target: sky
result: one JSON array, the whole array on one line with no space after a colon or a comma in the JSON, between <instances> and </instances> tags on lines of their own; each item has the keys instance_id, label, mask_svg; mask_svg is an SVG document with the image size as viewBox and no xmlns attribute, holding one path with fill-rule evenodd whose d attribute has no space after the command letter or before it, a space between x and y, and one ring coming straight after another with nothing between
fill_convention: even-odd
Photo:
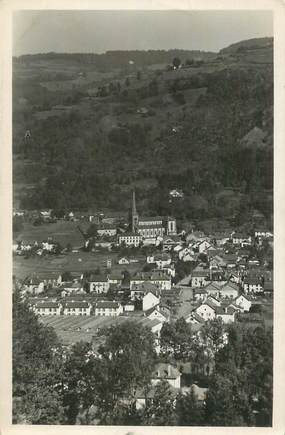
<instances>
[{"instance_id":1,"label":"sky","mask_svg":"<svg viewBox=\"0 0 285 435\"><path fill-rule=\"evenodd\" d=\"M13 21L13 55L31 54L49 52L87 52L100 53L110 50L126 50L171 49L176 48L194 50L217 51L235 42L247 39L273 35L273 25L272 16L269 11L172 11L97 11L93 10L85 11L61 11L57 10L35 11L28 10L14 12Z\"/></svg>"}]
</instances>

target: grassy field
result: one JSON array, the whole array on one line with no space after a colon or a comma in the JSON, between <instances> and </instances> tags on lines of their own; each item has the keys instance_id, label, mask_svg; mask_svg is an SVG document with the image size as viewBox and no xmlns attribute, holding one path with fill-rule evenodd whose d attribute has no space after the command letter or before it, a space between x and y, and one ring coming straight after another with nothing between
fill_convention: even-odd
<instances>
[{"instance_id":1,"label":"grassy field","mask_svg":"<svg viewBox=\"0 0 285 435\"><path fill-rule=\"evenodd\" d=\"M79 341L84 341L91 342L95 337L99 345L102 340L102 337L96 337L100 329L121 324L125 321L137 322L143 326L151 325L151 321L141 315L134 315L129 317L127 316L110 317L96 316L53 316L41 317L40 320L43 324L54 328L61 342L66 345L75 343Z\"/></svg>"},{"instance_id":2,"label":"grassy field","mask_svg":"<svg viewBox=\"0 0 285 435\"><path fill-rule=\"evenodd\" d=\"M80 223L68 221L59 220L54 223L44 224L39 226L35 226L30 223L24 223L24 229L19 233L14 234L14 240L21 240L27 242L33 242L36 240L40 242L52 236L53 240L59 243L65 247L67 243L71 243L72 247L78 247L83 246L84 242L83 238L81 234L77 228L78 224L84 231L89 226L89 222L80 222Z\"/></svg>"},{"instance_id":3,"label":"grassy field","mask_svg":"<svg viewBox=\"0 0 285 435\"><path fill-rule=\"evenodd\" d=\"M141 269L145 262L145 258L141 257L139 262L125 265L121 265L117 264L118 254L110 252L83 252L81 251L59 256L52 255L42 258L37 256L26 259L21 256L15 256L13 263L13 273L17 278L22 279L33 273L42 272L56 272L60 273L64 271L81 272L98 269L99 267L102 272L107 268L107 260L112 260L112 273L120 273L125 270L128 270L131 274Z\"/></svg>"}]
</instances>

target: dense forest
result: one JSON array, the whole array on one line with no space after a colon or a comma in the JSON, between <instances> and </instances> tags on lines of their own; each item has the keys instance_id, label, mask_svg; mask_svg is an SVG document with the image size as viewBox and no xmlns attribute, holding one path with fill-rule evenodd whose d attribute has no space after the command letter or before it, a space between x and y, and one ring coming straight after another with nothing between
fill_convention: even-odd
<instances>
[{"instance_id":1,"label":"dense forest","mask_svg":"<svg viewBox=\"0 0 285 435\"><path fill-rule=\"evenodd\" d=\"M248 329L236 324L228 326L228 343L222 345L225 331L222 322L215 320L206 322L201 331L201 336L198 343L189 325L181 318L173 324L164 324L161 334L161 354L157 356L154 346L154 337L148 328L126 322L102 332L102 344L95 350L92 343L79 342L69 348L62 347L53 330L42 325L16 291L13 296L13 423L32 424L154 425L209 426L272 426L272 331L262 325ZM199 367L209 364L215 367L211 373L201 374L199 382L209 385L206 401L200 403L194 393L179 394L176 398L167 381L162 381L155 385L152 400L139 410L135 405L136 392L141 389L147 396L153 371L158 358L173 364L183 361L191 361Z\"/></svg>"},{"instance_id":2,"label":"dense forest","mask_svg":"<svg viewBox=\"0 0 285 435\"><path fill-rule=\"evenodd\" d=\"M98 65L86 61L94 55L64 55L51 54L22 57L14 61L13 92L13 141L15 197L20 198L20 206L27 209L44 208L86 209L92 206L120 210L128 208L131 189L136 188L139 207L149 214L172 214L181 219L225 218L237 225L250 221L255 212L259 214L267 225L272 226L273 152L273 85L272 40L266 38L230 48L213 57L189 55L187 59L177 57L183 53L155 52L126 52L125 56L119 55L126 68L114 67L115 61L109 68L113 75L101 74L100 79L90 80ZM58 57L64 66L66 73L57 73L58 90L50 89L46 75L52 76L50 65ZM184 199L169 201L169 189L178 188L184 192ZM166 64L154 70L150 68L142 69L139 59L146 58L145 66L162 62ZM79 79L68 75L68 65L78 64ZM109 52L102 55L104 59L116 54ZM127 59L134 59L134 65L128 65ZM178 59L177 68L173 71L173 66ZM30 186L21 191L19 186Z\"/></svg>"}]
</instances>

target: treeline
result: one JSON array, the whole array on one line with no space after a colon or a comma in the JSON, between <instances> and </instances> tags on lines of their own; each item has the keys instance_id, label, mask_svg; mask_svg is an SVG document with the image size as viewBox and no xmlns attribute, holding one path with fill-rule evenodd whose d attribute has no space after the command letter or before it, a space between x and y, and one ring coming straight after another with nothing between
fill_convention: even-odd
<instances>
[{"instance_id":1,"label":"treeline","mask_svg":"<svg viewBox=\"0 0 285 435\"><path fill-rule=\"evenodd\" d=\"M224 328L221 322L206 323L198 340L192 333L191 326L182 319L173 324L163 326L161 341L161 355L156 355L154 337L150 330L126 321L120 325L101 331L92 343L79 342L70 348L62 347L52 329L42 325L16 292L13 297L13 422L30 424L153 425L212 426L271 426L272 418L272 331L262 327L246 330L233 325L228 332L228 344L224 342ZM173 364L190 360L198 369L195 374L197 383L200 367L200 379L209 389L204 401L199 401L192 390L185 394L176 394L165 380L152 387L152 395L149 396L151 379L156 363L162 359ZM150 398L143 407L139 408L135 405L137 396ZM96 341L102 343L94 348ZM209 371L210 363L214 369Z\"/></svg>"},{"instance_id":2,"label":"treeline","mask_svg":"<svg viewBox=\"0 0 285 435\"><path fill-rule=\"evenodd\" d=\"M178 57L183 61L185 61L190 58L210 59L216 57L216 53L197 50L190 50L173 49L169 50L120 50L108 51L102 54L90 53L56 53L54 52L31 55L23 55L18 57L14 57L13 60L16 63L31 63L39 61L56 61L60 60L66 62L75 63L83 65L94 65L98 69L106 69L122 67L126 67L130 61L134 61L135 65L141 67L154 64L163 63L173 64L172 63L173 58Z\"/></svg>"}]
</instances>

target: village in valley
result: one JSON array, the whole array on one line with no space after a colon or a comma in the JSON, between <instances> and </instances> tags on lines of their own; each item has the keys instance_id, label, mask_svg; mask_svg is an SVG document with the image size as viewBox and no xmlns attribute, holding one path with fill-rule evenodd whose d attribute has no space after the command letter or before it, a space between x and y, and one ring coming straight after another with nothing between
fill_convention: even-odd
<instances>
[{"instance_id":1,"label":"village in valley","mask_svg":"<svg viewBox=\"0 0 285 435\"><path fill-rule=\"evenodd\" d=\"M233 42L227 39L224 47L216 51L176 49L158 50L111 50L104 52L19 54L13 61L13 423L26 424L193 426L272 426L274 281L273 275L273 37L265 36ZM102 19L94 12L94 21ZM110 31L108 18L105 33Z\"/></svg>"},{"instance_id":2,"label":"village in valley","mask_svg":"<svg viewBox=\"0 0 285 435\"><path fill-rule=\"evenodd\" d=\"M78 262L76 270L66 268L62 271L36 270L23 279L16 279L15 285L32 310L44 324L54 328L64 346L69 346L81 340L89 342L96 349L102 341L102 331L127 320L150 328L155 337L156 353L162 357L156 367L159 371L154 376L153 383L159 377L166 379L176 392L194 389L200 401L204 402L207 388L193 382L199 374L208 374L211 369L211 360L198 364L190 360L173 364L173 355L165 352L165 345L161 343L161 333L166 324L173 324L179 319L191 326L189 330L201 346L205 346L204 337L200 332L208 321L215 320L220 323L223 338L221 345L227 342L227 326L232 323L247 325L265 324L272 327L273 319L273 291L272 248L264 257L264 247L273 246L273 234L266 228L257 226L251 231L232 231L205 233L197 228L187 232L177 226L175 217L143 217L137 210L135 192L132 193L129 216L110 216L99 213L92 215L69 212L60 220L72 223L74 230L82 234L82 246L62 248L53 238L31 242L19 241L13 245L16 265L18 256L28 262L39 256L43 264L54 258L76 255ZM37 215L44 227L53 224L52 210L42 210ZM87 253L99 267L87 270L81 259ZM94 234L89 237L79 226L87 221ZM143 397L137 397L138 407ZM26 212L15 212L23 217Z\"/></svg>"}]
</instances>

